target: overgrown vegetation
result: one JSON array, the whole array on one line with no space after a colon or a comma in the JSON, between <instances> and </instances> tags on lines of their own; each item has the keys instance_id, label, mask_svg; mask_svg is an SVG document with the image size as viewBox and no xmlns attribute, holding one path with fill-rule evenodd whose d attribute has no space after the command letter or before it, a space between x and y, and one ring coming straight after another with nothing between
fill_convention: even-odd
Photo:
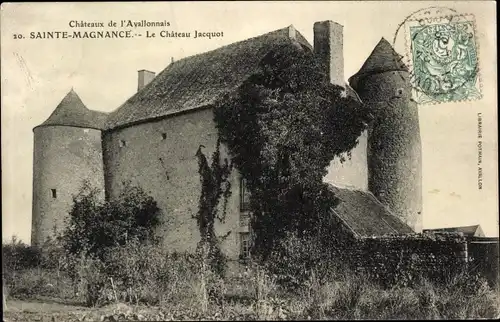
<instances>
[{"instance_id":1,"label":"overgrown vegetation","mask_svg":"<svg viewBox=\"0 0 500 322\"><path fill-rule=\"evenodd\" d=\"M82 256L77 263L78 279L73 281L67 277L64 269L18 268L14 279L11 272L4 267L4 286L8 287L9 297L24 298L55 297L63 301L71 301L96 305L103 308L94 308L91 312L102 312L91 320L186 320L201 319L233 320L348 319L445 319L494 318L500 315L500 302L498 290L493 289L482 279L470 276L465 273L451 277L447 285L436 285L425 279L411 287L398 285L387 288L380 287L365 276L356 274L349 270L335 268L322 275L315 270L292 292L277 281L278 276L270 273L257 263L250 263L245 273L228 273L221 284L214 285L222 295L219 302L213 302L202 293L204 280L195 256L184 254L171 254L161 246L130 241L125 245L108 248L109 257L106 262ZM312 240L308 246L303 240L292 237L282 241L291 247L290 254L296 259L301 258L303 251L315 248ZM101 306L113 303L124 303L123 309L108 310ZM67 321L77 321L83 319L66 315L59 318ZM293 271L281 273L293 277ZM89 297L93 297L92 303L87 302ZM19 249L27 248L18 244Z\"/></svg>"},{"instance_id":2,"label":"overgrown vegetation","mask_svg":"<svg viewBox=\"0 0 500 322\"><path fill-rule=\"evenodd\" d=\"M124 245L130 240L137 240L141 242L155 242L154 230L159 225L161 212L155 200L144 192L141 188L132 186L130 183L126 183L118 198L108 201L104 201L99 198L99 191L85 182L79 193L73 197L73 205L63 232L57 237L67 254L77 256L83 255L88 256L95 256L102 259L108 248L120 245Z\"/></svg>"},{"instance_id":3,"label":"overgrown vegetation","mask_svg":"<svg viewBox=\"0 0 500 322\"><path fill-rule=\"evenodd\" d=\"M358 142L358 138L371 120L371 115L366 108L340 88L329 83L324 73L310 52L291 46L285 46L280 49L269 53L260 63L260 69L233 93L222 98L215 106L215 121L221 140L228 148L232 160L246 182L251 195L252 230L255 235L252 252L255 257L265 260L276 245L289 233L297 234L299 238L318 235L322 220L329 215L329 210L337 204L335 197L323 180L330 162L335 158L345 159Z\"/></svg>"},{"instance_id":4,"label":"overgrown vegetation","mask_svg":"<svg viewBox=\"0 0 500 322\"><path fill-rule=\"evenodd\" d=\"M202 266L208 265L209 269L221 277L223 277L225 272L225 257L220 248L220 241L215 231L215 221L224 222L227 208L227 202L231 192L231 185L228 179L233 168L227 159L221 160L220 142L217 141L215 150L212 155L210 164L202 150L201 145L196 153L198 160L199 172L201 184L201 192L199 202L199 208L195 217L200 233L200 240L197 252L202 259ZM222 200L222 209L219 209L219 205Z\"/></svg>"},{"instance_id":5,"label":"overgrown vegetation","mask_svg":"<svg viewBox=\"0 0 500 322\"><path fill-rule=\"evenodd\" d=\"M41 264L41 260L40 251L38 248L29 246L25 244L14 236L9 243L2 245L2 264L3 270L12 271L18 271L22 269L28 269L37 267Z\"/></svg>"}]
</instances>

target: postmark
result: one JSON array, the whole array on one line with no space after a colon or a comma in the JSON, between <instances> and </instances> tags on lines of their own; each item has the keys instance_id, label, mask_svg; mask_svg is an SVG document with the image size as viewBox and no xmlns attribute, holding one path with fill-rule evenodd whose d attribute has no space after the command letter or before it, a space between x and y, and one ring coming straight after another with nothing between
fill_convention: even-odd
<instances>
[{"instance_id":1,"label":"postmark","mask_svg":"<svg viewBox=\"0 0 500 322\"><path fill-rule=\"evenodd\" d=\"M452 12L442 16L433 15L428 12L427 16L414 17L405 21L404 26L405 31L407 64L410 70L413 94L414 99L420 104L430 104L474 100L481 99L481 87L479 75L478 47L475 32L475 20L473 15L465 15Z\"/></svg>"}]
</instances>

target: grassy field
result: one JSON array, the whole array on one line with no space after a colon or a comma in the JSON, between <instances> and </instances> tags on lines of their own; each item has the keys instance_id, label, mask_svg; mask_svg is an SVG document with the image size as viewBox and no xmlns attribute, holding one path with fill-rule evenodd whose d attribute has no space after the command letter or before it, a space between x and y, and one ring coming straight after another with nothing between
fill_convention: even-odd
<instances>
[{"instance_id":1,"label":"grassy field","mask_svg":"<svg viewBox=\"0 0 500 322\"><path fill-rule=\"evenodd\" d=\"M174 319L158 307L153 307L121 304L112 304L96 308L90 308L74 304L63 304L59 299L45 298L41 298L37 300L8 300L7 307L4 312L4 321L8 322L11 321L63 321L73 322L80 321L143 321L167 321Z\"/></svg>"},{"instance_id":2,"label":"grassy field","mask_svg":"<svg viewBox=\"0 0 500 322\"><path fill-rule=\"evenodd\" d=\"M43 262L30 266L11 259L9 265L4 264L3 276L4 292L7 297L4 321L106 321L139 320L155 321L178 320L238 320L341 319L449 319L500 318L500 298L498 290L491 288L485 280L465 274L451 276L445 284L436 284L424 279L409 285L395 285L384 287L362 275L355 274L347 270L337 270L321 275L312 272L304 279L297 283L283 283L293 277L273 274L254 263L249 263L246 270L230 270L222 279L208 270L202 270L192 257L180 254L174 255L154 246L128 246L115 249L107 258L105 263L87 258L73 260L72 267L67 257L51 255L52 265Z\"/></svg>"}]
</instances>

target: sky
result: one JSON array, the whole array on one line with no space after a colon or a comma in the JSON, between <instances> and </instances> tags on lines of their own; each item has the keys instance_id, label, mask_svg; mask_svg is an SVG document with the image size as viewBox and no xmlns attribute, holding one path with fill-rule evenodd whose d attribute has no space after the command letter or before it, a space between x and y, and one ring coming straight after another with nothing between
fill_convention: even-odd
<instances>
[{"instance_id":1,"label":"sky","mask_svg":"<svg viewBox=\"0 0 500 322\"><path fill-rule=\"evenodd\" d=\"M344 25L344 49L345 79L356 73L382 36L392 42L399 25L412 13L423 8L440 6L453 9L457 13L472 14L476 21L476 39L479 45L479 69L483 96L480 100L419 106L423 163L423 227L431 228L480 224L487 236L498 236L498 216L496 74L496 10L493 2L474 1L418 2L333 2L322 1L318 2L216 2L190 3L184 2L162 3L34 3L15 4L1 3L1 75L2 193L2 240L8 240L14 235L26 242L30 242L31 218L33 143L33 128L44 121L71 88L76 91L88 108L108 112L117 108L137 90L137 70L145 69L160 73L174 59L179 59L292 25L313 44L313 25L315 21L332 20ZM86 39L29 39L30 32L57 31L92 31L96 28L69 28L70 21L103 22L127 20L168 21L171 27L138 28L133 31L153 30L223 32L223 37L208 39L178 38ZM477 113L482 113L483 131L483 189L479 190L477 182ZM399 30L394 45L398 52L405 54L404 30ZM21 33L25 39L13 39Z\"/></svg>"}]
</instances>

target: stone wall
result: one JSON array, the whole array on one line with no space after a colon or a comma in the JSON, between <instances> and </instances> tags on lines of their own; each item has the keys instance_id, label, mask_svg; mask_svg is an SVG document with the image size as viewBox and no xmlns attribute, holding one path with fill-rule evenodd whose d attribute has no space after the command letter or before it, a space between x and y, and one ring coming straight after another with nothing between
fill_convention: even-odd
<instances>
[{"instance_id":1,"label":"stone wall","mask_svg":"<svg viewBox=\"0 0 500 322\"><path fill-rule=\"evenodd\" d=\"M469 263L471 271L479 273L486 278L491 285L498 286L499 280L499 274L500 270L499 265L499 242L498 238L482 237L474 237L468 241L468 256L470 261Z\"/></svg>"},{"instance_id":2,"label":"stone wall","mask_svg":"<svg viewBox=\"0 0 500 322\"><path fill-rule=\"evenodd\" d=\"M357 239L349 248L347 252L349 261L355 271L363 272L388 285L398 282L403 283L409 283L413 280L424 277L437 282L443 282L454 274L467 267L467 242L462 236L454 235L440 235L433 236L420 234L401 236L389 236Z\"/></svg>"},{"instance_id":3,"label":"stone wall","mask_svg":"<svg viewBox=\"0 0 500 322\"><path fill-rule=\"evenodd\" d=\"M183 251L194 252L200 237L196 221L192 216L197 213L201 189L196 153L200 145L205 146L202 150L207 157L211 156L216 146L217 134L211 109L203 109L107 132L103 136L103 145L106 192L109 198L118 197L125 181L130 181L132 185L139 186L156 200L163 213L163 223L158 232L163 238L163 242L166 248L172 251ZM218 236L227 236L222 243L221 248L230 259L237 259L239 254L240 213L239 175L235 169L230 177L232 193L227 205L226 221L222 223L216 222L216 232ZM221 156L226 155L224 147L221 146Z\"/></svg>"},{"instance_id":4,"label":"stone wall","mask_svg":"<svg viewBox=\"0 0 500 322\"><path fill-rule=\"evenodd\" d=\"M351 152L351 157L346 157L345 161L342 163L338 157L331 162L324 180L332 183L339 187L354 188L365 191L368 191L368 175L367 152L367 147L368 137L367 130L360 135L358 139L358 144Z\"/></svg>"}]
</instances>

